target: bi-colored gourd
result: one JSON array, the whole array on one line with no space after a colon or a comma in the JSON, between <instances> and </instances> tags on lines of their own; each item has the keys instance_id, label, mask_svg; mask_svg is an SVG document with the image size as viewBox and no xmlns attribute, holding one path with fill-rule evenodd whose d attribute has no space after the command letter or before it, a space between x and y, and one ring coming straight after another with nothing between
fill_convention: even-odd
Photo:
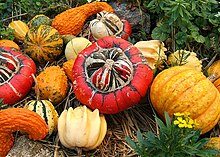
<instances>
[{"instance_id":1,"label":"bi-colored gourd","mask_svg":"<svg viewBox=\"0 0 220 157\"><path fill-rule=\"evenodd\" d=\"M36 66L32 59L25 55L21 52L15 49L12 49L8 47L0 47L0 98L4 98L3 103L4 101L4 104L12 105L19 101L23 98L28 94L32 87L33 81L34 81L32 75L36 75Z\"/></svg>"},{"instance_id":2,"label":"bi-colored gourd","mask_svg":"<svg viewBox=\"0 0 220 157\"><path fill-rule=\"evenodd\" d=\"M58 66L52 66L48 67L43 71L36 77L37 85L37 87L35 84L35 88L39 88L39 98L42 100L50 100L53 104L57 104L63 100L66 96L68 88L68 81L67 76L66 76L64 71Z\"/></svg>"},{"instance_id":3,"label":"bi-colored gourd","mask_svg":"<svg viewBox=\"0 0 220 157\"><path fill-rule=\"evenodd\" d=\"M116 14L105 11L100 11L102 12L97 13L97 18L91 21L89 26L92 37L92 39L94 39L96 41L101 38L107 36L115 36L120 37L126 40L131 36L132 30L131 26L128 21L120 19Z\"/></svg>"},{"instance_id":4,"label":"bi-colored gourd","mask_svg":"<svg viewBox=\"0 0 220 157\"><path fill-rule=\"evenodd\" d=\"M98 108L101 113L112 114L117 113L130 107L138 103L142 97L144 97L147 91L148 87L152 80L153 72L147 64L147 61L139 50L129 42L121 38L118 38L114 36L108 36L100 39L79 53L75 61L73 68L73 89L77 99L83 104L87 105L90 108L94 109Z\"/></svg>"},{"instance_id":5,"label":"bi-colored gourd","mask_svg":"<svg viewBox=\"0 0 220 157\"><path fill-rule=\"evenodd\" d=\"M26 34L28 32L29 28L26 23L23 22L19 20L15 21L12 21L9 25L8 27L14 29L14 31L15 39L20 42L23 42Z\"/></svg>"},{"instance_id":6,"label":"bi-colored gourd","mask_svg":"<svg viewBox=\"0 0 220 157\"><path fill-rule=\"evenodd\" d=\"M82 29L86 20L89 16L93 15L103 10L105 10L109 12L113 12L113 11L112 7L105 2L93 2L91 3L85 4L81 6L70 9L65 11L61 13L56 16L55 17L52 22L52 26L59 31L61 35L67 34L78 35Z\"/></svg>"},{"instance_id":7,"label":"bi-colored gourd","mask_svg":"<svg viewBox=\"0 0 220 157\"><path fill-rule=\"evenodd\" d=\"M220 95L218 91L212 83L200 72L191 67L182 65L184 66L175 66L168 69L164 70L157 75L154 80L151 86L150 91L150 97L152 104L154 108L161 117L164 117L164 112L166 111L172 117L174 113L179 112L189 112L192 119L196 120L199 125L198 125L197 129L201 129L202 133L205 133L209 131L216 125L219 120L220 116Z\"/></svg>"},{"instance_id":8,"label":"bi-colored gourd","mask_svg":"<svg viewBox=\"0 0 220 157\"><path fill-rule=\"evenodd\" d=\"M57 130L58 116L58 114L56 110L51 102L47 100L31 100L25 104L24 108L26 108L39 114L41 117L46 123L48 127L48 135L50 136L53 132Z\"/></svg>"},{"instance_id":9,"label":"bi-colored gourd","mask_svg":"<svg viewBox=\"0 0 220 157\"><path fill-rule=\"evenodd\" d=\"M90 45L91 45L91 42L87 39L83 37L76 37L74 38L67 43L65 50L65 56L67 60L73 59L75 60L79 52L80 52L84 49Z\"/></svg>"},{"instance_id":10,"label":"bi-colored gourd","mask_svg":"<svg viewBox=\"0 0 220 157\"><path fill-rule=\"evenodd\" d=\"M45 15L41 14L35 16L29 21L28 26L29 24L29 28L34 27L36 27L42 25L51 25L51 19Z\"/></svg>"},{"instance_id":11,"label":"bi-colored gourd","mask_svg":"<svg viewBox=\"0 0 220 157\"><path fill-rule=\"evenodd\" d=\"M1 41L0 39L0 47L7 47L14 48L18 50L20 50L20 46L19 48L18 44L11 40L6 39L2 39Z\"/></svg>"},{"instance_id":12,"label":"bi-colored gourd","mask_svg":"<svg viewBox=\"0 0 220 157\"><path fill-rule=\"evenodd\" d=\"M90 150L94 149L99 146L102 142L106 134L107 130L107 124L104 115L100 115L98 109L92 111L85 106L80 106L74 109L71 106L68 110L64 110L61 114L58 120L58 132L60 141L64 146L68 148L81 147L85 150Z\"/></svg>"},{"instance_id":13,"label":"bi-colored gourd","mask_svg":"<svg viewBox=\"0 0 220 157\"><path fill-rule=\"evenodd\" d=\"M48 133L48 129L47 125L43 119L36 113L27 109L21 108L9 108L0 111L0 157L5 157L10 150L13 145L14 141L13 132L20 131L24 133L27 133L29 138L35 140L40 140L44 138Z\"/></svg>"},{"instance_id":14,"label":"bi-colored gourd","mask_svg":"<svg viewBox=\"0 0 220 157\"><path fill-rule=\"evenodd\" d=\"M210 67L209 67L207 71L208 73L208 77L213 83L220 93L220 60L215 61Z\"/></svg>"},{"instance_id":15,"label":"bi-colored gourd","mask_svg":"<svg viewBox=\"0 0 220 157\"><path fill-rule=\"evenodd\" d=\"M142 53L143 55L147 60L148 64L152 69L152 70L156 70L158 68L160 70L164 69L162 64L167 60L167 57L165 53L164 52L168 50L164 47L164 43L158 40L150 40L148 41L140 41L134 44L134 46L138 48Z\"/></svg>"},{"instance_id":16,"label":"bi-colored gourd","mask_svg":"<svg viewBox=\"0 0 220 157\"><path fill-rule=\"evenodd\" d=\"M63 40L60 35L58 31L52 27L48 25L41 25L38 27L32 27L27 33L25 37L24 44L24 49L25 53L29 55L33 60L38 62L40 63L44 63L48 61L52 61L56 60L58 56L62 53L63 45Z\"/></svg>"},{"instance_id":17,"label":"bi-colored gourd","mask_svg":"<svg viewBox=\"0 0 220 157\"><path fill-rule=\"evenodd\" d=\"M173 53L171 53L168 57L168 63L170 66L183 65L189 66L194 68L199 71L203 70L202 69L202 61L197 58L197 54L194 52L192 52L184 50L178 50Z\"/></svg>"}]
</instances>

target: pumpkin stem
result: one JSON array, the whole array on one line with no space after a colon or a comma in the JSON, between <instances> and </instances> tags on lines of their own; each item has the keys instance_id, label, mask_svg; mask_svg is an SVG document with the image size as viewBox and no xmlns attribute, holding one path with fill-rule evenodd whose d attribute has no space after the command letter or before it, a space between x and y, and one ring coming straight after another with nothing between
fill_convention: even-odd
<instances>
[{"instance_id":1,"label":"pumpkin stem","mask_svg":"<svg viewBox=\"0 0 220 157\"><path fill-rule=\"evenodd\" d=\"M37 103L39 99L39 95L40 93L39 88L36 78L34 74L32 74L33 79L34 79L35 84L35 88L36 98Z\"/></svg>"}]
</instances>

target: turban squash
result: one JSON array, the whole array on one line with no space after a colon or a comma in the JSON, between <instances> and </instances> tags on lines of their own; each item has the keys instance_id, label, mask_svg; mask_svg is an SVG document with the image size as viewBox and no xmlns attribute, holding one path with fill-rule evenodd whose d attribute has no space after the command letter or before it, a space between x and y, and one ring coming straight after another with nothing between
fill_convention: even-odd
<instances>
[{"instance_id":1,"label":"turban squash","mask_svg":"<svg viewBox=\"0 0 220 157\"><path fill-rule=\"evenodd\" d=\"M98 108L101 113L112 114L117 113L128 108L139 102L141 98L145 96L148 87L152 80L153 75L152 71L148 65L146 60L140 51L130 43L122 38L118 38L114 36L107 36L100 39L79 53L77 57L73 66L73 89L77 99L82 103L93 109Z\"/></svg>"},{"instance_id":2,"label":"turban squash","mask_svg":"<svg viewBox=\"0 0 220 157\"><path fill-rule=\"evenodd\" d=\"M165 70L158 74L155 78L150 89L150 97L152 104L154 108L161 117L163 117L166 110L171 118L173 114L177 112L189 112L192 119L194 119L199 124L197 129L201 129L202 133L205 133L209 131L216 125L219 120L220 114L220 95L218 91L212 83L202 73L191 67L187 66L176 66Z\"/></svg>"},{"instance_id":3,"label":"turban squash","mask_svg":"<svg viewBox=\"0 0 220 157\"><path fill-rule=\"evenodd\" d=\"M32 86L33 80L32 75L36 75L36 66L32 59L25 55L21 52L14 49L12 49L8 47L0 47L0 98L4 98L4 104L12 105L20 100L26 96L29 92Z\"/></svg>"}]
</instances>

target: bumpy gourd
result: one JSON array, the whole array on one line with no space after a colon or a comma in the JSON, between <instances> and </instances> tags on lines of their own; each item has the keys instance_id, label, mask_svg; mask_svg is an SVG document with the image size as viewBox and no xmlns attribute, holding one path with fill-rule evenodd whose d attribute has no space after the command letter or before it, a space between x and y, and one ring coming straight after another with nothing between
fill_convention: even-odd
<instances>
[{"instance_id":1,"label":"bumpy gourd","mask_svg":"<svg viewBox=\"0 0 220 157\"><path fill-rule=\"evenodd\" d=\"M85 22L88 17L99 12L103 10L105 10L109 12L113 12L113 11L112 7L105 2L93 2L91 3L85 4L81 6L70 9L67 10L57 15L52 22L52 26L59 31L61 35L67 34L78 35L82 29Z\"/></svg>"},{"instance_id":2,"label":"bumpy gourd","mask_svg":"<svg viewBox=\"0 0 220 157\"><path fill-rule=\"evenodd\" d=\"M40 63L44 63L48 61L52 61L56 60L58 56L62 53L63 45L63 40L60 35L58 31L52 27L48 25L41 25L38 27L32 27L27 33L25 37L24 44L24 49L25 53L29 55L32 59Z\"/></svg>"},{"instance_id":3,"label":"bumpy gourd","mask_svg":"<svg viewBox=\"0 0 220 157\"><path fill-rule=\"evenodd\" d=\"M48 133L49 137L53 132L57 130L58 114L55 108L51 102L47 100L41 100L35 101L37 100L31 100L25 104L24 108L26 108L39 114L44 120L48 126L49 131Z\"/></svg>"},{"instance_id":4,"label":"bumpy gourd","mask_svg":"<svg viewBox=\"0 0 220 157\"><path fill-rule=\"evenodd\" d=\"M48 133L48 129L47 125L43 119L36 113L27 109L21 108L9 108L0 111L0 157L5 157L10 150L13 145L14 141L13 132L20 131L27 133L29 138L35 140L40 140L44 138L47 134Z\"/></svg>"},{"instance_id":5,"label":"bumpy gourd","mask_svg":"<svg viewBox=\"0 0 220 157\"><path fill-rule=\"evenodd\" d=\"M220 95L218 91L212 83L200 72L191 67L182 65L184 66L177 66L164 70L156 76L151 86L150 91L150 97L152 104L154 108L161 117L164 117L164 112L166 111L172 117L174 113L179 112L189 112L192 119L196 120L199 125L198 125L197 129L201 129L202 133L205 133L212 129L217 123L220 117Z\"/></svg>"},{"instance_id":6,"label":"bumpy gourd","mask_svg":"<svg viewBox=\"0 0 220 157\"><path fill-rule=\"evenodd\" d=\"M75 61L74 59L71 59L69 60L65 62L64 62L62 67L65 73L70 80L73 81L73 73L72 69Z\"/></svg>"},{"instance_id":7,"label":"bumpy gourd","mask_svg":"<svg viewBox=\"0 0 220 157\"><path fill-rule=\"evenodd\" d=\"M51 66L49 67L48 67L43 71L36 77L37 85L35 85L35 88L39 88L39 98L42 100L49 100L54 104L56 104L62 101L66 96L68 88L68 81L67 76L66 76L64 71L58 66Z\"/></svg>"},{"instance_id":8,"label":"bumpy gourd","mask_svg":"<svg viewBox=\"0 0 220 157\"><path fill-rule=\"evenodd\" d=\"M100 145L104 138L106 134L107 130L107 124L104 115L100 115L98 109L92 111L85 106L80 106L74 109L71 106L68 110L64 110L61 114L58 120L58 131L60 142L66 147L71 149L75 147L81 147L85 150L90 150L94 149Z\"/></svg>"}]
</instances>

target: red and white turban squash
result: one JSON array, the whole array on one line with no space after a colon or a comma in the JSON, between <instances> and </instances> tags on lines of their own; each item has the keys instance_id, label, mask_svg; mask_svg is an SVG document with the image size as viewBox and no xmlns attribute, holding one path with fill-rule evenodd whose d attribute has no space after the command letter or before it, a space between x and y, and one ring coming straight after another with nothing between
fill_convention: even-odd
<instances>
[{"instance_id":1,"label":"red and white turban squash","mask_svg":"<svg viewBox=\"0 0 220 157\"><path fill-rule=\"evenodd\" d=\"M92 109L98 108L101 113L110 114L114 114L126 109L138 103L143 96L145 96L149 85L152 81L153 73L149 66L147 65L147 61L139 50L135 47L129 42L121 38L118 38L114 36L107 36L100 39L79 53L75 61L73 68L73 89L77 99L83 104L84 104Z\"/></svg>"},{"instance_id":2,"label":"red and white turban squash","mask_svg":"<svg viewBox=\"0 0 220 157\"><path fill-rule=\"evenodd\" d=\"M0 47L0 98L3 98L4 105L5 104L11 105L19 101L27 95L30 90L32 86L33 81L32 74L36 75L36 66L32 59L25 55L21 52L14 49L12 49L8 47Z\"/></svg>"}]
</instances>

